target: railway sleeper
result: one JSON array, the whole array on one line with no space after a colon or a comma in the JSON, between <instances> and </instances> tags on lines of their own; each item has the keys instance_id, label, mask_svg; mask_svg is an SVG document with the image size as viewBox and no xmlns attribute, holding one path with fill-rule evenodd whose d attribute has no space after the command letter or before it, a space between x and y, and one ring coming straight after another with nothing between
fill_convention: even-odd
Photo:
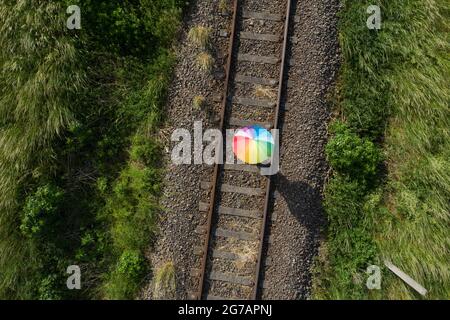
<instances>
[{"instance_id":1,"label":"railway sleeper","mask_svg":"<svg viewBox=\"0 0 450 320\"><path fill-rule=\"evenodd\" d=\"M241 299L233 297L232 298L228 297L224 297L212 295L207 295L206 298L206 300L223 300L221 301L226 300L241 300Z\"/></svg>"},{"instance_id":2,"label":"railway sleeper","mask_svg":"<svg viewBox=\"0 0 450 320\"><path fill-rule=\"evenodd\" d=\"M258 235L255 234L242 231L234 231L223 229L218 228L215 232L215 236L217 237L230 238L234 238L240 240L251 241L255 241L259 239Z\"/></svg>"},{"instance_id":3,"label":"railway sleeper","mask_svg":"<svg viewBox=\"0 0 450 320\"><path fill-rule=\"evenodd\" d=\"M226 260L237 261L241 260L241 255L234 253L215 249L212 253L213 258L221 259Z\"/></svg>"},{"instance_id":4,"label":"railway sleeper","mask_svg":"<svg viewBox=\"0 0 450 320\"><path fill-rule=\"evenodd\" d=\"M257 219L262 218L262 213L258 210L250 210L234 208L220 206L218 210L220 214L234 216L248 218L255 218Z\"/></svg>"},{"instance_id":5,"label":"railway sleeper","mask_svg":"<svg viewBox=\"0 0 450 320\"><path fill-rule=\"evenodd\" d=\"M204 254L204 248L200 246L196 246L193 251L194 253L194 255L200 256Z\"/></svg>"},{"instance_id":6,"label":"railway sleeper","mask_svg":"<svg viewBox=\"0 0 450 320\"><path fill-rule=\"evenodd\" d=\"M257 219L262 218L262 213L258 210L251 210L219 206L218 211L219 214L226 215L241 217L248 218L255 218ZM205 212L209 210L209 205L208 203L200 202L199 207L200 212Z\"/></svg>"},{"instance_id":7,"label":"railway sleeper","mask_svg":"<svg viewBox=\"0 0 450 320\"><path fill-rule=\"evenodd\" d=\"M243 12L243 18L246 19L268 20L270 21L281 22L285 17L285 15L279 14L275 14L267 12L257 12L245 10ZM294 15L294 19L293 19L295 23L299 23L300 21L300 16L296 15Z\"/></svg>"},{"instance_id":8,"label":"railway sleeper","mask_svg":"<svg viewBox=\"0 0 450 320\"><path fill-rule=\"evenodd\" d=\"M250 54L238 54L238 61L252 62L256 63L267 64L277 64L281 62L281 59L277 57L271 56L262 56Z\"/></svg>"},{"instance_id":9,"label":"railway sleeper","mask_svg":"<svg viewBox=\"0 0 450 320\"><path fill-rule=\"evenodd\" d=\"M236 103L241 105L248 106L252 106L266 108L274 108L276 105L276 103L268 100L264 100L248 98L240 97L235 97L234 100Z\"/></svg>"},{"instance_id":10,"label":"railway sleeper","mask_svg":"<svg viewBox=\"0 0 450 320\"><path fill-rule=\"evenodd\" d=\"M265 122L256 121L239 119L235 118L230 118L229 123L230 126L237 127L242 127L254 125L259 125L269 130L273 127L273 125L269 123Z\"/></svg>"},{"instance_id":11,"label":"railway sleeper","mask_svg":"<svg viewBox=\"0 0 450 320\"><path fill-rule=\"evenodd\" d=\"M220 188L221 188L221 192L226 193L236 193L251 196L257 196L264 195L265 191L261 188L243 187L227 184L222 184ZM211 182L204 181L200 183L203 190L211 190L212 186Z\"/></svg>"},{"instance_id":12,"label":"railway sleeper","mask_svg":"<svg viewBox=\"0 0 450 320\"><path fill-rule=\"evenodd\" d=\"M270 21L281 22L283 18L283 15L279 14L275 14L266 12L257 12L245 10L243 10L243 14L242 15L244 19L249 19L266 20Z\"/></svg>"},{"instance_id":13,"label":"railway sleeper","mask_svg":"<svg viewBox=\"0 0 450 320\"><path fill-rule=\"evenodd\" d=\"M241 276L233 274L225 273L215 271L211 271L209 275L209 280L226 282L238 285L248 286L252 286L254 285L254 281L252 278L248 277Z\"/></svg>"},{"instance_id":14,"label":"railway sleeper","mask_svg":"<svg viewBox=\"0 0 450 320\"><path fill-rule=\"evenodd\" d=\"M240 37L241 39L252 40L262 41L275 42L279 42L282 40L280 36L279 35L269 34L258 33L248 32L242 32L240 33Z\"/></svg>"},{"instance_id":15,"label":"railway sleeper","mask_svg":"<svg viewBox=\"0 0 450 320\"><path fill-rule=\"evenodd\" d=\"M248 76L240 74L235 75L235 81L239 83L249 83L254 84L268 86L273 86L271 87L278 86L279 82L277 79L267 78Z\"/></svg>"},{"instance_id":16,"label":"railway sleeper","mask_svg":"<svg viewBox=\"0 0 450 320\"><path fill-rule=\"evenodd\" d=\"M246 172L259 173L259 171L258 167L254 165L242 164L225 164L224 167L225 170L234 171L242 171Z\"/></svg>"}]
</instances>

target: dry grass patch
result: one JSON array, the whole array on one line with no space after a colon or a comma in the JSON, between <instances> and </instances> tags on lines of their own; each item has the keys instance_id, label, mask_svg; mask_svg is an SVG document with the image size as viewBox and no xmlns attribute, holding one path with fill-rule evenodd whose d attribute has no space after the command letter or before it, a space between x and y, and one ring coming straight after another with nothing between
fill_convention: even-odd
<instances>
[{"instance_id":1,"label":"dry grass patch","mask_svg":"<svg viewBox=\"0 0 450 320\"><path fill-rule=\"evenodd\" d=\"M277 96L276 90L272 88L259 85L258 84L255 88L254 95L259 98L262 98L275 99Z\"/></svg>"},{"instance_id":2,"label":"dry grass patch","mask_svg":"<svg viewBox=\"0 0 450 320\"><path fill-rule=\"evenodd\" d=\"M196 26L191 28L188 34L188 38L190 42L194 45L199 47L204 50L205 49L206 49L210 42L211 30L211 28L202 26Z\"/></svg>"},{"instance_id":3,"label":"dry grass patch","mask_svg":"<svg viewBox=\"0 0 450 320\"><path fill-rule=\"evenodd\" d=\"M204 96L198 95L193 98L193 106L194 110L201 110L205 106L206 100Z\"/></svg>"},{"instance_id":4,"label":"dry grass patch","mask_svg":"<svg viewBox=\"0 0 450 320\"><path fill-rule=\"evenodd\" d=\"M172 300L176 299L176 285L175 268L173 262L168 262L157 270L154 280L154 288L153 295L154 299L159 300Z\"/></svg>"},{"instance_id":5,"label":"dry grass patch","mask_svg":"<svg viewBox=\"0 0 450 320\"><path fill-rule=\"evenodd\" d=\"M219 9L221 13L225 14L229 12L229 0L220 0L219 3Z\"/></svg>"},{"instance_id":6,"label":"dry grass patch","mask_svg":"<svg viewBox=\"0 0 450 320\"><path fill-rule=\"evenodd\" d=\"M212 70L214 63L214 59L210 54L206 52L201 52L203 53L198 54L196 61L197 62L197 66L203 71L208 72Z\"/></svg>"}]
</instances>

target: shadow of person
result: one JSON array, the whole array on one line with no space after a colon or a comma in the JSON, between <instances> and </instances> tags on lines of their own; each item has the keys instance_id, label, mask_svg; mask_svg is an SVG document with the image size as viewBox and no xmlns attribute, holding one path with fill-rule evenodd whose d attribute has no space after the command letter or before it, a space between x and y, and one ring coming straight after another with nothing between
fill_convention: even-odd
<instances>
[{"instance_id":1,"label":"shadow of person","mask_svg":"<svg viewBox=\"0 0 450 320\"><path fill-rule=\"evenodd\" d=\"M307 288L310 287L311 277L311 269L314 259L318 252L319 244L322 228L326 225L326 221L322 205L322 199L320 187L313 187L305 181L291 181L280 172L274 178L275 189L287 204L288 214L296 219L299 223L301 229L302 238L298 244L298 249L294 249L298 253L297 257L301 271L301 283L297 298L302 299L307 298L309 293Z\"/></svg>"},{"instance_id":2,"label":"shadow of person","mask_svg":"<svg viewBox=\"0 0 450 320\"><path fill-rule=\"evenodd\" d=\"M308 229L315 230L322 227L326 221L323 213L322 198L320 190L303 181L289 181L281 172L276 175L274 180L275 184L275 188L281 196L286 202L288 206L290 214L294 216L297 220L308 228Z\"/></svg>"}]
</instances>

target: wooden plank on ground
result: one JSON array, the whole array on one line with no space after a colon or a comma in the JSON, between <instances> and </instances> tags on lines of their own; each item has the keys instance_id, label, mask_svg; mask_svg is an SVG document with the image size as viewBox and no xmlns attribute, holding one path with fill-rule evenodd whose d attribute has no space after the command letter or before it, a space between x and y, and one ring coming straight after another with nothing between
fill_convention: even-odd
<instances>
[{"instance_id":1,"label":"wooden plank on ground","mask_svg":"<svg viewBox=\"0 0 450 320\"><path fill-rule=\"evenodd\" d=\"M389 269L407 284L413 288L416 291L423 296L427 295L427 290L408 275L401 270L390 262L391 261L384 261L385 266Z\"/></svg>"},{"instance_id":2,"label":"wooden plank on ground","mask_svg":"<svg viewBox=\"0 0 450 320\"><path fill-rule=\"evenodd\" d=\"M223 184L222 186L221 184L221 192L232 193L237 193L252 196L258 196L264 194L264 190L261 188L241 187L227 184ZM201 182L201 189L206 190L210 190L211 186L211 183L206 181L202 181L204 182ZM200 207L204 207L209 205L206 203L201 203Z\"/></svg>"}]
</instances>

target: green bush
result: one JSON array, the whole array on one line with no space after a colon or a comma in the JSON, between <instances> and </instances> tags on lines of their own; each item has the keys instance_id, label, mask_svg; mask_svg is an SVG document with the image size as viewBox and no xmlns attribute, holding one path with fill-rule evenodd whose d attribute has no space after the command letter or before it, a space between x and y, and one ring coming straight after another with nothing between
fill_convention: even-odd
<instances>
[{"instance_id":1,"label":"green bush","mask_svg":"<svg viewBox=\"0 0 450 320\"><path fill-rule=\"evenodd\" d=\"M0 193L0 299L56 299L58 294L52 291L56 282L52 277L74 261L83 263L90 271L82 291L61 290L61 298L96 298L101 297L132 298L140 287L116 269L123 252L135 250L140 253L147 248L155 227L154 220L157 213L157 199L160 189L159 148L154 134L162 118L162 109L175 60L172 44L181 21L181 10L188 2L184 0L128 0L120 1L98 0L0 2L0 67L4 70L0 74ZM80 5L82 12L82 30L63 30L67 16L65 9L71 4ZM45 181L54 181L56 176L62 189L50 185L35 189Z\"/></svg>"},{"instance_id":2,"label":"green bush","mask_svg":"<svg viewBox=\"0 0 450 320\"><path fill-rule=\"evenodd\" d=\"M171 0L127 0L121 1L99 0L75 0L69 4L75 4L78 2L83 9L84 27L91 37L97 38L97 41L105 44L113 52L125 55L137 55L150 54L155 49L161 46L167 46L172 41L180 23L181 9L185 4L185 1Z\"/></svg>"},{"instance_id":3,"label":"green bush","mask_svg":"<svg viewBox=\"0 0 450 320\"><path fill-rule=\"evenodd\" d=\"M38 295L40 300L61 300L61 294L58 289L58 285L62 280L61 278L54 274L50 274L43 279L42 280L38 289Z\"/></svg>"},{"instance_id":4,"label":"green bush","mask_svg":"<svg viewBox=\"0 0 450 320\"><path fill-rule=\"evenodd\" d=\"M338 107L336 111L346 124L335 123L331 129L335 135L328 145L326 151L334 172L326 188L325 207L329 221L328 238L320 258L313 297L323 299L440 299L449 296L448 245L445 240L448 233L449 191L449 104L450 92L448 84L450 66L448 57L449 11L445 0L425 1L379 0L383 18L381 30L376 31L366 28L364 18L369 1L343 0L340 14L339 35L342 58L336 101ZM390 260L429 290L425 298L419 295L400 279L384 268L381 290L366 290L364 268L373 263L381 266L384 259ZM387 160L383 178L372 184L365 184L367 178L376 175L380 154L369 141L379 143Z\"/></svg>"},{"instance_id":5,"label":"green bush","mask_svg":"<svg viewBox=\"0 0 450 320\"><path fill-rule=\"evenodd\" d=\"M135 250L125 249L121 255L115 268L104 285L104 290L107 299L132 299L142 283L142 278L148 270L146 264L145 259L139 251Z\"/></svg>"},{"instance_id":6,"label":"green bush","mask_svg":"<svg viewBox=\"0 0 450 320\"><path fill-rule=\"evenodd\" d=\"M112 218L114 219L111 232L115 246L123 250L128 248L135 249L140 249L147 243L152 231L157 210L157 206L154 199L160 193L160 174L157 169L142 166L138 164L132 164L125 169L113 188L113 194L108 205Z\"/></svg>"},{"instance_id":7,"label":"green bush","mask_svg":"<svg viewBox=\"0 0 450 320\"><path fill-rule=\"evenodd\" d=\"M145 260L139 252L134 250L125 250L120 257L119 262L117 269L120 273L135 281L139 281L146 270L145 264Z\"/></svg>"},{"instance_id":8,"label":"green bush","mask_svg":"<svg viewBox=\"0 0 450 320\"><path fill-rule=\"evenodd\" d=\"M380 149L372 142L365 138L360 138L357 134L353 133L346 127L340 123L338 123L333 127L335 134L333 137L328 143L326 147L326 153L329 162L333 169L340 173L361 181L368 181L373 179L377 174L379 166L383 159Z\"/></svg>"},{"instance_id":9,"label":"green bush","mask_svg":"<svg viewBox=\"0 0 450 320\"><path fill-rule=\"evenodd\" d=\"M160 148L156 142L145 135L137 134L132 140L132 145L130 149L130 161L113 184L112 193L108 198L106 210L111 223L110 232L114 249L114 260L118 259L117 267L105 283L104 291L108 299L123 299L132 298L140 286L140 280L145 272L145 258L139 253L145 250L155 229L155 219L159 209L157 201L160 191L161 170L157 168L155 164L160 157Z\"/></svg>"},{"instance_id":10,"label":"green bush","mask_svg":"<svg viewBox=\"0 0 450 320\"><path fill-rule=\"evenodd\" d=\"M47 231L48 233L52 223L56 219L59 207L64 196L63 190L53 185L49 184L44 186L39 187L36 192L27 198L24 204L22 221L20 227L23 234L29 237L38 237L44 235Z\"/></svg>"},{"instance_id":11,"label":"green bush","mask_svg":"<svg viewBox=\"0 0 450 320\"><path fill-rule=\"evenodd\" d=\"M136 135L133 139L132 146L130 152L130 159L133 161L138 161L143 163L148 166L156 164L160 156L160 147L154 140L142 135Z\"/></svg>"}]
</instances>

